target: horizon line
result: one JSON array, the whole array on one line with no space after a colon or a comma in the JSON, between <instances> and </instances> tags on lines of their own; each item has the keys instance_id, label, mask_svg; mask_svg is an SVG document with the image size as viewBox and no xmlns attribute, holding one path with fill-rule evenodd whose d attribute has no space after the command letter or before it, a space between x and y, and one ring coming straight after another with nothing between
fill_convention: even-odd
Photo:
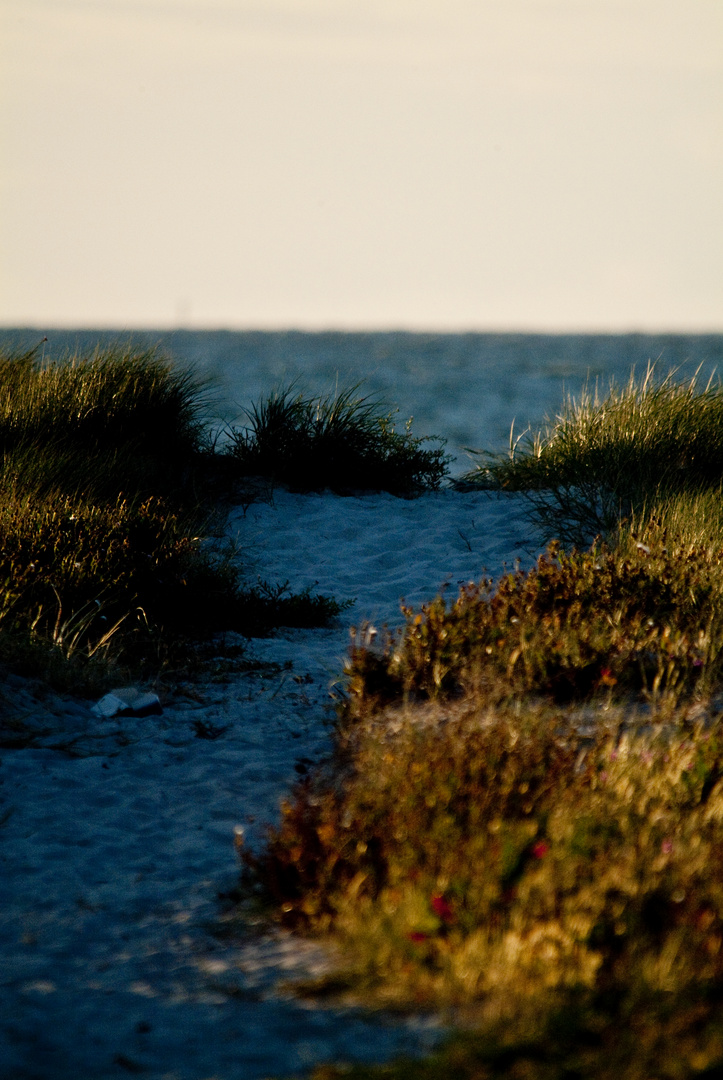
<instances>
[{"instance_id":1,"label":"horizon line","mask_svg":"<svg viewBox=\"0 0 723 1080\"><path fill-rule=\"evenodd\" d=\"M322 335L327 334L391 334L429 336L455 335L542 336L723 336L723 327L643 327L634 324L617 327L603 327L591 325L555 327L525 326L464 325L456 327L434 325L422 326L398 324L352 325L322 324L314 325L292 324L210 323L206 324L162 323L157 324L48 322L33 321L25 323L0 323L0 333L15 332L92 332L120 334L183 333L262 333Z\"/></svg>"}]
</instances>

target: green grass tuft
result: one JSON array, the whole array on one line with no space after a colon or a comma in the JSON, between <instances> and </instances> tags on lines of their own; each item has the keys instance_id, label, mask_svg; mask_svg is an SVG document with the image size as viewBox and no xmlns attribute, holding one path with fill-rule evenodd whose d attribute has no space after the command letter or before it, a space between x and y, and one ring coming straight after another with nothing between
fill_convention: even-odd
<instances>
[{"instance_id":1,"label":"green grass tuft","mask_svg":"<svg viewBox=\"0 0 723 1080\"><path fill-rule=\"evenodd\" d=\"M37 358L37 351L20 355L0 355L0 450L3 460L1 479L4 490L45 494L58 492L84 498L115 499L120 492L128 496L157 495L182 488L188 479L189 469L202 458L207 447L202 423L203 387L188 372L178 371L155 350L138 351L131 348L97 352L90 357L68 357L58 363L44 363Z\"/></svg>"},{"instance_id":2,"label":"green grass tuft","mask_svg":"<svg viewBox=\"0 0 723 1080\"><path fill-rule=\"evenodd\" d=\"M614 528L621 518L654 506L673 494L719 490L723 481L723 386L719 383L699 387L696 378L685 384L676 383L673 372L660 380L653 365L642 380L633 375L623 389L612 384L605 398L587 388L577 400L569 398L560 414L538 433L526 433L510 445L508 456L482 453L480 465L463 479L486 488L529 492L538 517L550 536L579 543Z\"/></svg>"},{"instance_id":3,"label":"green grass tuft","mask_svg":"<svg viewBox=\"0 0 723 1080\"><path fill-rule=\"evenodd\" d=\"M322 490L326 488L341 492L364 490L384 490L401 496L438 488L447 473L448 459L441 446L430 448L422 445L430 440L412 436L410 420L402 434L396 431L393 414L371 399L357 395L358 386L327 396L307 397L289 387L274 393L248 411L249 428L232 431L233 454L243 474L265 476L299 490Z\"/></svg>"}]
</instances>

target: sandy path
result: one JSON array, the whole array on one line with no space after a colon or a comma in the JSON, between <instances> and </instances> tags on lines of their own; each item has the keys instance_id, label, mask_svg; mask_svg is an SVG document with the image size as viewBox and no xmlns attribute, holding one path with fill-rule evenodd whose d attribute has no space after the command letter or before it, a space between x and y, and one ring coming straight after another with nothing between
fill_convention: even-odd
<instances>
[{"instance_id":1,"label":"sandy path","mask_svg":"<svg viewBox=\"0 0 723 1080\"><path fill-rule=\"evenodd\" d=\"M320 952L281 935L230 942L211 932L219 914L218 893L234 885L237 871L233 827L243 824L250 844L256 844L294 778L300 759L316 760L328 750L327 720L352 625L364 621L399 623L399 598L416 605L433 596L441 586L480 578L484 566L494 573L518 556L530 564L530 532L517 501L448 491L408 501L382 495L354 498L276 493L272 504L260 503L232 514L228 528L263 577L357 601L331 630L287 631L252 645L255 657L292 668L244 675L179 690L159 717L98 723L84 703L51 695L41 700L18 680L11 680L6 705L47 731L37 748L0 752L0 1077L15 1080L98 1080L137 1074L157 1080L246 1080L298 1072L320 1060L374 1059L423 1050L434 1036L435 1026L417 1021L399 1024L345 1012L303 1006L272 992L279 976L324 962ZM56 749L71 742L77 757ZM199 737L199 728L218 737Z\"/></svg>"}]
</instances>

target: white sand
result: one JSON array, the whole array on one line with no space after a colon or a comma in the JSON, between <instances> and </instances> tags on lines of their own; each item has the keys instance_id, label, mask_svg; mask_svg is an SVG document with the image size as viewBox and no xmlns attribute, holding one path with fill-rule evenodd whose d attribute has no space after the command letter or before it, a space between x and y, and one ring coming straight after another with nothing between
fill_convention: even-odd
<instances>
[{"instance_id":1,"label":"white sand","mask_svg":"<svg viewBox=\"0 0 723 1080\"><path fill-rule=\"evenodd\" d=\"M260 576L357 602L330 630L284 631L250 645L253 656L291 669L239 675L193 687L179 678L178 692L166 700L163 716L99 721L86 703L42 694L12 677L5 687L4 711L42 733L33 749L3 750L0 760L0 1077L15 1080L97 1080L138 1074L156 1080L235 1080L298 1074L323 1060L380 1060L401 1052L421 1052L435 1039L436 1025L415 1019L404 1023L300 1004L274 991L278 979L295 971L318 970L324 954L284 934L262 936L251 927L246 942L223 940L211 932L221 910L218 898L238 877L233 828L244 826L247 843L256 846L297 774L295 765L320 758L328 749L328 720L353 624L400 624L399 599L418 607L447 583L455 593L458 584L498 572L517 558L529 566L538 549L519 500L447 491L407 501L383 495L350 498L277 492L271 504L259 503L232 513L228 530ZM217 738L198 738L198 726Z\"/></svg>"}]
</instances>

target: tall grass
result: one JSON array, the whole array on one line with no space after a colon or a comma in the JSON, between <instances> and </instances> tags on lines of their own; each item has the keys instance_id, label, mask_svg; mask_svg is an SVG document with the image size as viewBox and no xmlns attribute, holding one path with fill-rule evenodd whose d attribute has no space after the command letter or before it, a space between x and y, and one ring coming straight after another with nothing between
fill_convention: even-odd
<instances>
[{"instance_id":1,"label":"tall grass","mask_svg":"<svg viewBox=\"0 0 723 1080\"><path fill-rule=\"evenodd\" d=\"M465 482L489 488L530 492L539 519L553 536L580 541L611 530L623 516L649 508L676 492L692 493L719 489L723 480L723 386L719 383L699 386L696 377L683 384L676 382L674 371L660 379L653 365L642 379L632 374L626 387L611 386L605 397L596 390L585 389L578 399L568 398L561 412L537 433L527 432L511 443L508 455L482 453L479 465L465 477Z\"/></svg>"},{"instance_id":2,"label":"tall grass","mask_svg":"<svg viewBox=\"0 0 723 1080\"><path fill-rule=\"evenodd\" d=\"M193 478L210 467L201 421L202 387L154 351L135 351L129 347L45 364L36 351L0 357L0 659L15 670L42 674L82 691L99 680L110 656L128 655L142 639L168 628L183 634L207 604L205 594L227 597L233 577L229 569L211 565L194 539L210 514L193 493Z\"/></svg>"},{"instance_id":3,"label":"tall grass","mask_svg":"<svg viewBox=\"0 0 723 1080\"><path fill-rule=\"evenodd\" d=\"M182 486L192 465L199 462L206 448L202 421L203 387L189 373L178 370L154 350L136 351L130 347L97 352L90 357L68 357L60 363L42 363L36 351L19 355L0 355L0 447L3 487L19 494L32 490L34 494L58 492L85 497L115 498L120 492L129 495L157 495Z\"/></svg>"},{"instance_id":4,"label":"tall grass","mask_svg":"<svg viewBox=\"0 0 723 1080\"><path fill-rule=\"evenodd\" d=\"M218 529L218 496L229 496L233 467L229 458L213 451L202 420L205 389L189 373L177 369L158 352L128 347L45 364L37 353L0 354L0 661L19 671L37 672L79 690L96 683L112 658L138 665L160 664L172 642L231 628L246 633L263 632L288 618L296 625L324 623L342 609L329 597L290 594L282 588L248 589L239 578L239 567L208 553L199 538Z\"/></svg>"},{"instance_id":5,"label":"tall grass","mask_svg":"<svg viewBox=\"0 0 723 1080\"><path fill-rule=\"evenodd\" d=\"M381 490L404 495L438 487L446 474L448 461L442 446L430 447L422 445L431 440L412 436L410 419L402 434L395 429L394 412L386 411L377 401L360 395L356 386L328 395L306 396L291 387L279 389L247 412L249 427L232 432L233 454L243 473L266 476L300 490L331 488L336 491Z\"/></svg>"}]
</instances>

